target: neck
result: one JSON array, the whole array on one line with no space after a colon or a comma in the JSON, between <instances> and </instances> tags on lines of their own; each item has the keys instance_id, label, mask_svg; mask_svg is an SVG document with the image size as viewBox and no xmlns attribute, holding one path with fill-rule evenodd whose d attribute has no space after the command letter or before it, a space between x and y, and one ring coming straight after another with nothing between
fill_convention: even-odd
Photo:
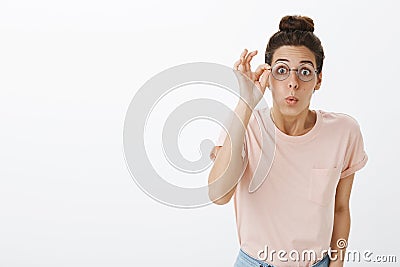
<instances>
[{"instance_id":1,"label":"neck","mask_svg":"<svg viewBox=\"0 0 400 267\"><path fill-rule=\"evenodd\" d=\"M303 135L312 129L316 122L316 113L312 111L307 108L298 114L293 116L289 115L282 114L278 108L272 107L271 112L271 118L278 129L282 132L288 135L292 136L296 136Z\"/></svg>"}]
</instances>

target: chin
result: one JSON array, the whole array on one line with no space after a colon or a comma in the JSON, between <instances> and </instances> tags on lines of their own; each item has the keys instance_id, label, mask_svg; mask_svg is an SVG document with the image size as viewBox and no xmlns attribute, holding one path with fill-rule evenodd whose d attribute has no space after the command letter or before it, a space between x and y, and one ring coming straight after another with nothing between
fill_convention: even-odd
<instances>
[{"instance_id":1,"label":"chin","mask_svg":"<svg viewBox=\"0 0 400 267\"><path fill-rule=\"evenodd\" d=\"M303 112L305 109L309 109L307 107L299 106L289 106L285 103L284 103L280 106L279 107L279 111L283 114L281 115L290 116L296 116Z\"/></svg>"}]
</instances>

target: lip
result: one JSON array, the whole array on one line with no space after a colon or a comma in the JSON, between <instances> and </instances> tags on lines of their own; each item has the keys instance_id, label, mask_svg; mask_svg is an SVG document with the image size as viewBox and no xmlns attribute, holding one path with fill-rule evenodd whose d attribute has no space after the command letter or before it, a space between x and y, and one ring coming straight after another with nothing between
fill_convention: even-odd
<instances>
[{"instance_id":1,"label":"lip","mask_svg":"<svg viewBox=\"0 0 400 267\"><path fill-rule=\"evenodd\" d=\"M297 98L293 96L288 96L290 97L286 97L285 100L294 100L298 101L298 98Z\"/></svg>"},{"instance_id":2,"label":"lip","mask_svg":"<svg viewBox=\"0 0 400 267\"><path fill-rule=\"evenodd\" d=\"M298 99L294 97L290 96L292 97L289 97L285 98L286 103L289 105L295 105L298 101Z\"/></svg>"}]
</instances>

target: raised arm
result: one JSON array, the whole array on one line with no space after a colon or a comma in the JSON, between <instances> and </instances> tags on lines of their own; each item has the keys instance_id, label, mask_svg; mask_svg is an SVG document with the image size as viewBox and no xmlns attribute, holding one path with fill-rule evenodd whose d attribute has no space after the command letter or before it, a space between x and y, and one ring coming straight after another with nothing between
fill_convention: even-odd
<instances>
[{"instance_id":1,"label":"raised arm","mask_svg":"<svg viewBox=\"0 0 400 267\"><path fill-rule=\"evenodd\" d=\"M250 62L253 57L257 54L257 50L247 54L246 48L241 55L240 59L235 63L234 68L239 84L241 97L234 111L236 115L233 119L228 131L231 138L226 138L222 147L215 147L211 155L214 163L209 175L208 181L209 189L209 199L215 203L222 205L228 203L235 191L237 183L243 174L247 160L242 158L242 152L245 134L250 118L254 108L261 99L265 91L267 84L267 79L270 72L269 66L265 64L260 65L255 72L251 72Z\"/></svg>"}]
</instances>

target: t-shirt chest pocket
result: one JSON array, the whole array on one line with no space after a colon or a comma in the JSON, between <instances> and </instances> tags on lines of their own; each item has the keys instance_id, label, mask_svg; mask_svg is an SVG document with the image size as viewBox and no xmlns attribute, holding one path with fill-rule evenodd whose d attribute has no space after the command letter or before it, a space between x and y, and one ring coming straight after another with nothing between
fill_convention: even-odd
<instances>
[{"instance_id":1,"label":"t-shirt chest pocket","mask_svg":"<svg viewBox=\"0 0 400 267\"><path fill-rule=\"evenodd\" d=\"M326 206L332 201L334 201L336 189L337 184L339 180L339 168L335 167L333 168L325 168L323 169L319 168L315 168L311 169L311 172L309 182L309 186L308 199L322 206Z\"/></svg>"}]
</instances>

